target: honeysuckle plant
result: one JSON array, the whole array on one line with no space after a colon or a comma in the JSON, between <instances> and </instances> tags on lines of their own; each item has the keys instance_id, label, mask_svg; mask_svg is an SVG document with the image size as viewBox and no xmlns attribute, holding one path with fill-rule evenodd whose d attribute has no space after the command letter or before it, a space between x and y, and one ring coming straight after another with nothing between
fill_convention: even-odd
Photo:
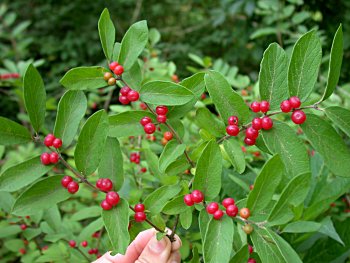
<instances>
[{"instance_id":1,"label":"honeysuckle plant","mask_svg":"<svg viewBox=\"0 0 350 263\"><path fill-rule=\"evenodd\" d=\"M73 68L64 75L60 82L66 91L59 101L55 123L52 130L45 124L46 94L44 83L37 69L32 65L28 66L23 78L23 90L25 106L31 125L31 130L5 117L0 117L0 144L10 147L33 142L42 154L6 169L0 174L0 188L2 217L9 219L0 223L0 235L9 248L21 254L23 262L57 262L63 258L71 262L90 261L105 251L123 253L140 230L152 227L158 231L157 238L168 238L173 242L177 233L183 240L182 257L185 262L278 262L295 263L307 260L307 251L296 247L315 233L326 236L343 245L348 243L340 237L333 225L331 217L324 214L333 202L346 193L350 186L350 151L344 140L350 133L350 111L338 105L322 106L337 88L343 55L343 36L341 25L335 34L330 54L327 83L320 94L314 91L322 58L321 42L315 31L308 32L297 41L290 56L276 43L269 45L262 58L258 81L259 101L246 101L233 89L225 73L207 69L180 81L174 77L172 81L145 78L142 68L147 61L139 59L151 37L145 20L132 25L123 37L121 43L115 42L115 28L106 8L97 22L102 48L106 58L105 65ZM109 90L106 107L85 118L88 92L102 88ZM119 114L108 112L110 104L121 104ZM256 152L254 162L244 156L251 147ZM27 243L23 245L16 235L23 237Z\"/></svg>"}]
</instances>

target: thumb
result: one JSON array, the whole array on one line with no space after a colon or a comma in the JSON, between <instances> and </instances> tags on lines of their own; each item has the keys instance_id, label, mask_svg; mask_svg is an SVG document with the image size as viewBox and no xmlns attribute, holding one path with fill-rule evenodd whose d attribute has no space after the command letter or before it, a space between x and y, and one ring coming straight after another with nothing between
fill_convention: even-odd
<instances>
[{"instance_id":1,"label":"thumb","mask_svg":"<svg viewBox=\"0 0 350 263\"><path fill-rule=\"evenodd\" d=\"M169 239L165 237L159 241L157 240L155 236L151 238L151 239L146 246L136 262L134 263L165 263L168 261L171 251L171 243Z\"/></svg>"}]
</instances>

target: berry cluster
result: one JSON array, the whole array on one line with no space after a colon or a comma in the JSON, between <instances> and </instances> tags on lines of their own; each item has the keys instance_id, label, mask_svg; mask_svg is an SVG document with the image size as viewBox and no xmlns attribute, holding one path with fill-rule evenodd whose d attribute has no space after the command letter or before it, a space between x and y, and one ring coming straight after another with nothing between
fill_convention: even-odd
<instances>
[{"instance_id":1,"label":"berry cluster","mask_svg":"<svg viewBox=\"0 0 350 263\"><path fill-rule=\"evenodd\" d=\"M166 115L168 111L168 108L166 106L162 105L161 106L157 106L156 108L157 120L159 123L165 123L167 119Z\"/></svg>"},{"instance_id":2,"label":"berry cluster","mask_svg":"<svg viewBox=\"0 0 350 263\"><path fill-rule=\"evenodd\" d=\"M105 198L100 204L104 211L105 210L110 210L119 203L120 198L118 193L113 191L108 191Z\"/></svg>"},{"instance_id":3,"label":"berry cluster","mask_svg":"<svg viewBox=\"0 0 350 263\"><path fill-rule=\"evenodd\" d=\"M235 217L238 213L238 208L235 204L235 200L232 198L226 198L222 201L222 205L225 207L226 211L226 214L231 217ZM212 214L214 219L217 220L221 219L223 217L224 213L223 211L219 209L219 204L216 202L211 202L208 206L207 204L206 211L209 213L207 214Z\"/></svg>"},{"instance_id":4,"label":"berry cluster","mask_svg":"<svg viewBox=\"0 0 350 263\"><path fill-rule=\"evenodd\" d=\"M168 131L163 134L163 138L161 140L162 145L163 145L165 146L168 142L169 141L173 138L173 134L169 131Z\"/></svg>"},{"instance_id":5,"label":"berry cluster","mask_svg":"<svg viewBox=\"0 0 350 263\"><path fill-rule=\"evenodd\" d=\"M79 184L73 180L74 179L70 176L64 176L61 181L61 185L68 190L68 192L72 194L76 193L79 189Z\"/></svg>"},{"instance_id":6,"label":"berry cluster","mask_svg":"<svg viewBox=\"0 0 350 263\"><path fill-rule=\"evenodd\" d=\"M54 148L59 149L62 145L62 140L60 138L56 138L53 134L49 134L45 137L44 142L45 146L49 147L53 146Z\"/></svg>"},{"instance_id":7,"label":"berry cluster","mask_svg":"<svg viewBox=\"0 0 350 263\"><path fill-rule=\"evenodd\" d=\"M116 79L114 78L112 73L108 72L107 72L105 73L104 74L104 79L108 84L110 86L114 86L116 83Z\"/></svg>"},{"instance_id":8,"label":"berry cluster","mask_svg":"<svg viewBox=\"0 0 350 263\"><path fill-rule=\"evenodd\" d=\"M134 212L135 210L134 218L136 222L142 222L146 220L145 208L144 204L139 203L134 206Z\"/></svg>"},{"instance_id":9,"label":"berry cluster","mask_svg":"<svg viewBox=\"0 0 350 263\"><path fill-rule=\"evenodd\" d=\"M59 161L59 157L58 153L54 152L49 153L45 152L43 153L42 153L40 157L41 161L42 164L44 165L55 164Z\"/></svg>"},{"instance_id":10,"label":"berry cluster","mask_svg":"<svg viewBox=\"0 0 350 263\"><path fill-rule=\"evenodd\" d=\"M140 164L140 153L136 152L134 152L130 154L130 162L132 162L136 164Z\"/></svg>"},{"instance_id":11,"label":"berry cluster","mask_svg":"<svg viewBox=\"0 0 350 263\"><path fill-rule=\"evenodd\" d=\"M109 66L110 70L114 72L116 75L121 76L123 74L124 70L123 66L118 63L119 62L114 61L110 63Z\"/></svg>"},{"instance_id":12,"label":"berry cluster","mask_svg":"<svg viewBox=\"0 0 350 263\"><path fill-rule=\"evenodd\" d=\"M297 109L301 106L301 102L299 98L297 96L293 96L287 100L282 101L280 105L280 108L282 112L287 113L293 110L293 112L291 117L292 121L296 124L301 124L305 122L306 118L306 117L305 113L301 110L294 110Z\"/></svg>"},{"instance_id":13,"label":"berry cluster","mask_svg":"<svg viewBox=\"0 0 350 263\"><path fill-rule=\"evenodd\" d=\"M230 116L228 119L228 124L230 124L226 127L226 131L228 135L232 136L236 136L238 135L240 130L238 126L238 117L236 116Z\"/></svg>"},{"instance_id":14,"label":"berry cluster","mask_svg":"<svg viewBox=\"0 0 350 263\"><path fill-rule=\"evenodd\" d=\"M108 192L112 190L113 186L113 182L108 178L101 178L97 180L96 185L97 188L104 192Z\"/></svg>"},{"instance_id":15,"label":"berry cluster","mask_svg":"<svg viewBox=\"0 0 350 263\"><path fill-rule=\"evenodd\" d=\"M270 107L270 103L267 101L263 101L259 102L255 101L251 103L250 107L253 112L258 113L258 112L267 113L269 111Z\"/></svg>"},{"instance_id":16,"label":"berry cluster","mask_svg":"<svg viewBox=\"0 0 350 263\"><path fill-rule=\"evenodd\" d=\"M21 76L17 73L6 73L4 74L0 74L0 79L7 79L18 78Z\"/></svg>"},{"instance_id":17,"label":"berry cluster","mask_svg":"<svg viewBox=\"0 0 350 263\"><path fill-rule=\"evenodd\" d=\"M134 102L138 100L140 95L139 94L136 90L132 90L130 87L126 86L125 86L120 89L120 91L119 102L124 105L126 105L130 103L130 102Z\"/></svg>"},{"instance_id":18,"label":"berry cluster","mask_svg":"<svg viewBox=\"0 0 350 263\"><path fill-rule=\"evenodd\" d=\"M140 124L144 127L144 130L146 134L153 134L155 132L156 128L155 124L152 123L152 119L149 117L146 116L144 117L140 120Z\"/></svg>"},{"instance_id":19,"label":"berry cluster","mask_svg":"<svg viewBox=\"0 0 350 263\"><path fill-rule=\"evenodd\" d=\"M187 194L184 197L184 203L188 206L192 206L196 203L202 203L204 200L204 195L201 191L197 190L195 190L191 192L193 193Z\"/></svg>"}]
</instances>

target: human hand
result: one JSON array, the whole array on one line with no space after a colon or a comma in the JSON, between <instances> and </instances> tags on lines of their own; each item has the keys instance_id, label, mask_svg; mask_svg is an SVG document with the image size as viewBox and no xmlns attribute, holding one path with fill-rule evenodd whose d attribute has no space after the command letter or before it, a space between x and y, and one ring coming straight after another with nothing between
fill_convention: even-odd
<instances>
[{"instance_id":1,"label":"human hand","mask_svg":"<svg viewBox=\"0 0 350 263\"><path fill-rule=\"evenodd\" d=\"M154 229L150 229L145 231L140 232L133 242L129 246L126 251L125 255L118 254L113 256L108 252L101 257L92 263L160 263L179 263L181 260L181 256L179 250L182 244L180 239L176 234L175 236L176 242L170 242L169 238L165 237L161 240L157 242L156 235L157 231Z\"/></svg>"}]
</instances>

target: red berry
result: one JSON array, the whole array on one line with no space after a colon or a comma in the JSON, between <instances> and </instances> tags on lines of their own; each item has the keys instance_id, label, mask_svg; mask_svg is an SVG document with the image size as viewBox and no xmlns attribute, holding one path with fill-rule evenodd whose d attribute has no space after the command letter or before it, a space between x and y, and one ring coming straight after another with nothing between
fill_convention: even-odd
<instances>
[{"instance_id":1,"label":"red berry","mask_svg":"<svg viewBox=\"0 0 350 263\"><path fill-rule=\"evenodd\" d=\"M133 90L131 90L127 95L128 100L134 102L138 100L140 95L139 94L137 91Z\"/></svg>"},{"instance_id":2,"label":"red berry","mask_svg":"<svg viewBox=\"0 0 350 263\"><path fill-rule=\"evenodd\" d=\"M214 202L211 202L206 208L206 212L207 210L208 214L213 214L217 211L219 210L219 206L218 203Z\"/></svg>"},{"instance_id":3,"label":"red berry","mask_svg":"<svg viewBox=\"0 0 350 263\"><path fill-rule=\"evenodd\" d=\"M116 75L123 75L121 74L125 71L124 70L123 66L119 65L117 65L113 71Z\"/></svg>"},{"instance_id":4,"label":"red berry","mask_svg":"<svg viewBox=\"0 0 350 263\"><path fill-rule=\"evenodd\" d=\"M44 142L45 146L49 147L53 145L53 140L54 142L55 138L53 134L49 134L45 137Z\"/></svg>"},{"instance_id":5,"label":"red berry","mask_svg":"<svg viewBox=\"0 0 350 263\"><path fill-rule=\"evenodd\" d=\"M299 98L296 96L294 96L289 99L290 104L293 109L299 108L301 106L301 102Z\"/></svg>"},{"instance_id":6,"label":"red berry","mask_svg":"<svg viewBox=\"0 0 350 263\"><path fill-rule=\"evenodd\" d=\"M96 248L92 248L88 250L88 254L92 255L93 254L97 254L98 253L98 249Z\"/></svg>"},{"instance_id":7,"label":"red berry","mask_svg":"<svg viewBox=\"0 0 350 263\"><path fill-rule=\"evenodd\" d=\"M255 128L249 127L248 127L246 131L246 138L249 138L255 140L258 136L259 134L258 130L253 129Z\"/></svg>"},{"instance_id":8,"label":"red berry","mask_svg":"<svg viewBox=\"0 0 350 263\"><path fill-rule=\"evenodd\" d=\"M170 140L173 138L173 134L169 131L168 131L164 133L163 137L167 140L169 141Z\"/></svg>"},{"instance_id":9,"label":"red berry","mask_svg":"<svg viewBox=\"0 0 350 263\"><path fill-rule=\"evenodd\" d=\"M69 246L73 248L76 246L76 242L74 240L70 240L69 242Z\"/></svg>"},{"instance_id":10,"label":"red berry","mask_svg":"<svg viewBox=\"0 0 350 263\"><path fill-rule=\"evenodd\" d=\"M55 164L59 161L59 157L58 153L54 152L51 152L50 155L50 162L54 164Z\"/></svg>"},{"instance_id":11,"label":"red berry","mask_svg":"<svg viewBox=\"0 0 350 263\"><path fill-rule=\"evenodd\" d=\"M194 200L193 202L191 194L186 194L184 197L184 203L188 206L193 206L194 204Z\"/></svg>"},{"instance_id":12,"label":"red berry","mask_svg":"<svg viewBox=\"0 0 350 263\"><path fill-rule=\"evenodd\" d=\"M250 214L250 210L247 208L242 208L239 213L240 213L240 216L245 219L249 218Z\"/></svg>"},{"instance_id":13,"label":"red berry","mask_svg":"<svg viewBox=\"0 0 350 263\"><path fill-rule=\"evenodd\" d=\"M252 111L256 113L260 111L260 103L255 101L251 103L250 107Z\"/></svg>"},{"instance_id":14,"label":"red berry","mask_svg":"<svg viewBox=\"0 0 350 263\"><path fill-rule=\"evenodd\" d=\"M108 178L102 178L100 182L100 186L99 189L103 191L107 192L111 190L112 190L113 186L113 185L112 181Z\"/></svg>"},{"instance_id":15,"label":"red berry","mask_svg":"<svg viewBox=\"0 0 350 263\"><path fill-rule=\"evenodd\" d=\"M26 250L24 248L20 248L19 251L19 253L23 255L26 254Z\"/></svg>"},{"instance_id":16,"label":"red berry","mask_svg":"<svg viewBox=\"0 0 350 263\"><path fill-rule=\"evenodd\" d=\"M273 122L271 118L266 116L262 118L262 129L266 130L270 130L273 126Z\"/></svg>"},{"instance_id":17,"label":"red berry","mask_svg":"<svg viewBox=\"0 0 350 263\"><path fill-rule=\"evenodd\" d=\"M256 263L256 260L252 258L249 258L247 262L248 263Z\"/></svg>"},{"instance_id":18,"label":"red berry","mask_svg":"<svg viewBox=\"0 0 350 263\"><path fill-rule=\"evenodd\" d=\"M235 204L235 200L234 199L229 197L230 198L226 198L222 201L222 205L226 208L231 205L234 205Z\"/></svg>"},{"instance_id":19,"label":"red berry","mask_svg":"<svg viewBox=\"0 0 350 263\"><path fill-rule=\"evenodd\" d=\"M140 204L136 204L134 208L135 212L144 212L145 208L144 204L138 203Z\"/></svg>"},{"instance_id":20,"label":"red berry","mask_svg":"<svg viewBox=\"0 0 350 263\"><path fill-rule=\"evenodd\" d=\"M258 131L259 130L262 128L262 122L260 118L254 118L252 121L252 126L250 126L254 129Z\"/></svg>"},{"instance_id":21,"label":"red berry","mask_svg":"<svg viewBox=\"0 0 350 263\"><path fill-rule=\"evenodd\" d=\"M41 163L45 165L49 165L51 163L50 160L50 154L45 152L46 153L42 153L40 157L41 161Z\"/></svg>"},{"instance_id":22,"label":"red berry","mask_svg":"<svg viewBox=\"0 0 350 263\"><path fill-rule=\"evenodd\" d=\"M142 222L146 220L146 214L143 212L137 212L134 214L134 218L136 222Z\"/></svg>"},{"instance_id":23,"label":"red berry","mask_svg":"<svg viewBox=\"0 0 350 263\"><path fill-rule=\"evenodd\" d=\"M101 189L101 185L102 185L103 178L99 178L101 179L98 179L96 183L96 187L99 189Z\"/></svg>"},{"instance_id":24,"label":"red berry","mask_svg":"<svg viewBox=\"0 0 350 263\"><path fill-rule=\"evenodd\" d=\"M289 100L285 100L281 102L280 107L281 111L285 113L286 113L290 112L292 108L291 104Z\"/></svg>"},{"instance_id":25,"label":"red berry","mask_svg":"<svg viewBox=\"0 0 350 263\"><path fill-rule=\"evenodd\" d=\"M146 167L142 167L140 170L140 172L145 173L147 172L147 168Z\"/></svg>"},{"instance_id":26,"label":"red berry","mask_svg":"<svg viewBox=\"0 0 350 263\"><path fill-rule=\"evenodd\" d=\"M81 246L86 247L88 244L88 242L84 240L84 241L81 242Z\"/></svg>"},{"instance_id":27,"label":"red berry","mask_svg":"<svg viewBox=\"0 0 350 263\"><path fill-rule=\"evenodd\" d=\"M106 200L110 205L114 206L118 204L120 199L119 194L117 192L111 191L106 194Z\"/></svg>"},{"instance_id":28,"label":"red berry","mask_svg":"<svg viewBox=\"0 0 350 263\"><path fill-rule=\"evenodd\" d=\"M236 205L232 204L232 205L227 206L226 210L226 214L231 217L235 217L238 213L238 207Z\"/></svg>"},{"instance_id":29,"label":"red berry","mask_svg":"<svg viewBox=\"0 0 350 263\"><path fill-rule=\"evenodd\" d=\"M226 131L228 135L233 136L237 136L239 133L239 127L236 125L230 125L226 127Z\"/></svg>"},{"instance_id":30,"label":"red berry","mask_svg":"<svg viewBox=\"0 0 350 263\"><path fill-rule=\"evenodd\" d=\"M252 254L254 250L252 246L249 244L248 245L249 254Z\"/></svg>"},{"instance_id":31,"label":"red berry","mask_svg":"<svg viewBox=\"0 0 350 263\"><path fill-rule=\"evenodd\" d=\"M154 124L153 123L149 123L144 126L144 130L146 134L153 134L155 132L156 128Z\"/></svg>"},{"instance_id":32,"label":"red berry","mask_svg":"<svg viewBox=\"0 0 350 263\"><path fill-rule=\"evenodd\" d=\"M192 201L195 203L200 203L204 200L204 196L202 192L198 190L194 190L193 192L192 190L191 197Z\"/></svg>"},{"instance_id":33,"label":"red berry","mask_svg":"<svg viewBox=\"0 0 350 263\"><path fill-rule=\"evenodd\" d=\"M266 113L270 108L270 103L267 101L261 101L260 106L260 111L264 113Z\"/></svg>"},{"instance_id":34,"label":"red berry","mask_svg":"<svg viewBox=\"0 0 350 263\"><path fill-rule=\"evenodd\" d=\"M100 203L100 207L101 206L103 210L110 210L114 207L112 205L105 200L104 200Z\"/></svg>"},{"instance_id":35,"label":"red berry","mask_svg":"<svg viewBox=\"0 0 350 263\"><path fill-rule=\"evenodd\" d=\"M157 117L157 121L160 123L165 123L167 119L166 115L158 115Z\"/></svg>"},{"instance_id":36,"label":"red berry","mask_svg":"<svg viewBox=\"0 0 350 263\"><path fill-rule=\"evenodd\" d=\"M140 108L143 110L147 110L147 107L145 103L140 103Z\"/></svg>"},{"instance_id":37,"label":"red berry","mask_svg":"<svg viewBox=\"0 0 350 263\"><path fill-rule=\"evenodd\" d=\"M24 230L27 228L27 225L25 224L21 224L20 227L23 231Z\"/></svg>"},{"instance_id":38,"label":"red berry","mask_svg":"<svg viewBox=\"0 0 350 263\"><path fill-rule=\"evenodd\" d=\"M213 214L213 218L216 220L218 220L222 218L224 214L225 213L221 210L218 210Z\"/></svg>"},{"instance_id":39,"label":"red berry","mask_svg":"<svg viewBox=\"0 0 350 263\"><path fill-rule=\"evenodd\" d=\"M303 111L299 110L297 110L293 112L291 117L292 121L296 124L300 124L304 123L306 119L306 115Z\"/></svg>"},{"instance_id":40,"label":"red berry","mask_svg":"<svg viewBox=\"0 0 350 263\"><path fill-rule=\"evenodd\" d=\"M62 145L62 140L58 138L54 139L53 143L53 147L55 147L57 149L61 147Z\"/></svg>"},{"instance_id":41,"label":"red berry","mask_svg":"<svg viewBox=\"0 0 350 263\"><path fill-rule=\"evenodd\" d=\"M115 69L119 64L118 63L114 61L115 62L111 62L109 65L110 70L114 71Z\"/></svg>"},{"instance_id":42,"label":"red berry","mask_svg":"<svg viewBox=\"0 0 350 263\"><path fill-rule=\"evenodd\" d=\"M67 188L68 184L73 181L73 178L70 176L64 176L61 181L61 185L65 188Z\"/></svg>"},{"instance_id":43,"label":"red berry","mask_svg":"<svg viewBox=\"0 0 350 263\"><path fill-rule=\"evenodd\" d=\"M159 115L166 115L168 111L168 110L167 106L161 105L162 106L157 106L156 109L156 113Z\"/></svg>"},{"instance_id":44,"label":"red berry","mask_svg":"<svg viewBox=\"0 0 350 263\"><path fill-rule=\"evenodd\" d=\"M238 117L236 116L230 116L228 119L228 124L231 125L237 125L238 123Z\"/></svg>"},{"instance_id":45,"label":"red berry","mask_svg":"<svg viewBox=\"0 0 350 263\"><path fill-rule=\"evenodd\" d=\"M143 117L140 121L140 123L143 127L144 126L147 124L152 122L152 119L151 118L146 116L147 117Z\"/></svg>"},{"instance_id":46,"label":"red berry","mask_svg":"<svg viewBox=\"0 0 350 263\"><path fill-rule=\"evenodd\" d=\"M67 189L69 193L73 194L77 192L79 189L79 184L77 182L73 181L71 182L67 185Z\"/></svg>"},{"instance_id":47,"label":"red berry","mask_svg":"<svg viewBox=\"0 0 350 263\"><path fill-rule=\"evenodd\" d=\"M245 144L250 146L255 145L256 141L257 140L245 137L244 142Z\"/></svg>"},{"instance_id":48,"label":"red berry","mask_svg":"<svg viewBox=\"0 0 350 263\"><path fill-rule=\"evenodd\" d=\"M127 94L132 90L127 86L125 86L121 88L120 91L121 95L125 96L129 95Z\"/></svg>"},{"instance_id":49,"label":"red berry","mask_svg":"<svg viewBox=\"0 0 350 263\"><path fill-rule=\"evenodd\" d=\"M126 105L130 103L129 98L128 100L127 96L119 96L119 102L124 105Z\"/></svg>"}]
</instances>

